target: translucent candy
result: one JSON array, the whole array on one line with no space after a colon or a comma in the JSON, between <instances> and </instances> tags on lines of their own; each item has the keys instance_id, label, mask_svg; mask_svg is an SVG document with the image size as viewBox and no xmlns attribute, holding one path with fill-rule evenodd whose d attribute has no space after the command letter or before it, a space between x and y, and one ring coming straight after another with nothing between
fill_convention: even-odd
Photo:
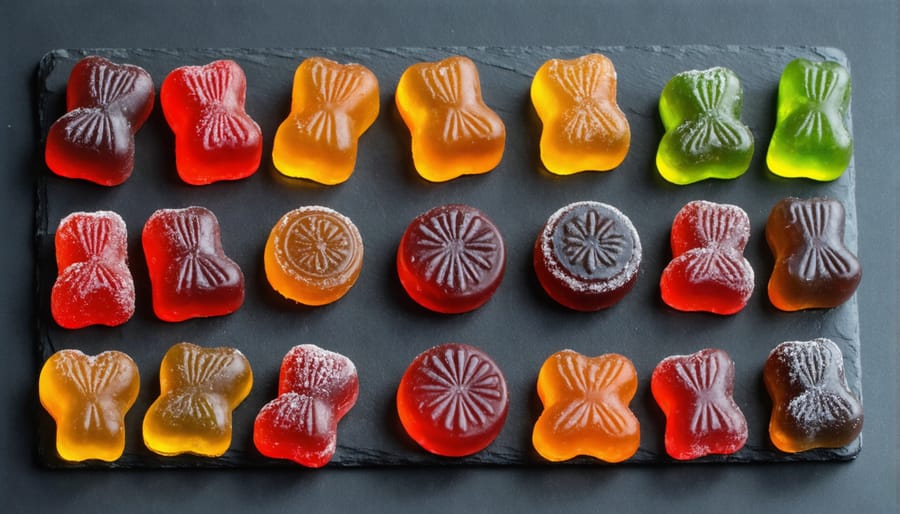
<instances>
[{"instance_id":1,"label":"translucent candy","mask_svg":"<svg viewBox=\"0 0 900 514\"><path fill-rule=\"evenodd\" d=\"M127 236L125 223L118 214L108 211L99 211L94 213L80 212L73 213L62 219L55 235L56 257L59 274L51 290L51 312L55 321L64 328L75 329L96 324L115 326L121 325L131 318L135 309L135 293L133 279L128 266L127 249Z\"/></svg>"},{"instance_id":2,"label":"translucent candy","mask_svg":"<svg viewBox=\"0 0 900 514\"><path fill-rule=\"evenodd\" d=\"M531 98L536 111L543 124L540 143L541 160L548 171L556 174L567 175L587 170L607 171L615 168L624 160L630 145L630 129L627 119L616 103L616 72L611 61L602 54L591 54L570 60L553 59L546 62L537 70L531 85Z\"/></svg>"},{"instance_id":3,"label":"translucent candy","mask_svg":"<svg viewBox=\"0 0 900 514\"><path fill-rule=\"evenodd\" d=\"M373 124L379 113L379 92L377 78L370 70L359 64L340 64L324 58L314 57L304 60L296 71L293 84L291 113L279 127L275 136L272 156L275 168L285 176L308 179L328 185L341 183L349 178L355 167L359 138Z\"/></svg>"},{"instance_id":4,"label":"translucent candy","mask_svg":"<svg viewBox=\"0 0 900 514\"><path fill-rule=\"evenodd\" d=\"M202 66L186 66L174 69L165 79L160 90L160 100L165 118L175 135L176 169L182 180L188 184L201 185L223 180L237 180L252 175L259 167L262 151L262 134L258 124L245 112L246 80L243 70L235 61L221 60Z\"/></svg>"},{"instance_id":5,"label":"translucent candy","mask_svg":"<svg viewBox=\"0 0 900 514\"><path fill-rule=\"evenodd\" d=\"M39 380L39 401L54 419L57 425L56 446L61 458L68 461L80 461L95 459L111 462L121 457L125 446L125 432L124 417L137 398L140 384L138 368L129 356L117 351L107 351L95 356L89 356L77 350L61 350L52 355L43 366Z\"/></svg>"},{"instance_id":6,"label":"translucent candy","mask_svg":"<svg viewBox=\"0 0 900 514\"><path fill-rule=\"evenodd\" d=\"M665 86L660 97L659 110L666 131L659 145L656 160L657 167L662 177L675 184L685 185L709 178L732 179L742 175L748 168L752 157L754 146L753 136L749 128L741 123L742 89L738 77L729 69L717 67L702 71L694 70L676 74Z\"/></svg>"},{"instance_id":7,"label":"translucent candy","mask_svg":"<svg viewBox=\"0 0 900 514\"><path fill-rule=\"evenodd\" d=\"M356 369L352 361L345 356L308 344L293 347L284 358L280 372L278 397L265 405L259 413L254 424L253 440L258 451L268 457L291 460L304 466L317 468L329 463L336 449L337 425L357 401L359 386Z\"/></svg>"},{"instance_id":8,"label":"translucent candy","mask_svg":"<svg viewBox=\"0 0 900 514\"><path fill-rule=\"evenodd\" d=\"M836 62L811 62L805 59L796 59L786 66L779 81L778 96L777 121L767 153L767 165L773 173L786 177L804 177L821 181L828 181L838 179L849 166L853 148L852 136L844 121L850 104L851 84L849 72Z\"/></svg>"},{"instance_id":9,"label":"translucent candy","mask_svg":"<svg viewBox=\"0 0 900 514\"><path fill-rule=\"evenodd\" d=\"M544 458L553 462L568 460L580 455L587 455L609 462L624 461L635 454L640 444L640 424L628 406L637 389L637 373L631 361L622 355L610 354L590 358L570 350L563 350L550 356L541 367L537 381L537 391L544 408L533 429L532 440L535 450Z\"/></svg>"},{"instance_id":10,"label":"translucent candy","mask_svg":"<svg viewBox=\"0 0 900 514\"><path fill-rule=\"evenodd\" d=\"M479 174L489 172L500 163L504 150L506 133L502 119L483 102L478 72L474 63L466 57L455 56L435 63L421 63L410 66L400 78L395 97L399 112L411 133L412 156L416 170L425 179L434 182L447 181L466 174Z\"/></svg>"}]
</instances>

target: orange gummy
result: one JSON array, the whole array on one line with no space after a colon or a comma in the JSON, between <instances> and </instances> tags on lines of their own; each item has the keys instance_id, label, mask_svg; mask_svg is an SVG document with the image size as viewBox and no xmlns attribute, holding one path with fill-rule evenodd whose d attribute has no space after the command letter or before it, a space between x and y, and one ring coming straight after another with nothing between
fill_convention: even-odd
<instances>
[{"instance_id":1,"label":"orange gummy","mask_svg":"<svg viewBox=\"0 0 900 514\"><path fill-rule=\"evenodd\" d=\"M544 363L538 375L537 388L544 409L534 427L532 438L534 448L544 458L551 461L564 461L580 455L589 455L608 462L621 462L633 456L640 445L640 427L637 418L627 406L637 390L637 374L632 362L624 356L611 354L590 358L569 349L552 354Z\"/></svg>"},{"instance_id":2,"label":"orange gummy","mask_svg":"<svg viewBox=\"0 0 900 514\"><path fill-rule=\"evenodd\" d=\"M318 206L305 206L286 213L272 229L264 251L264 262L267 279L273 288L287 298L306 305L322 305L334 302L346 294L356 281L361 270L363 258L363 244L359 231L349 218L329 208Z\"/></svg>"},{"instance_id":3,"label":"orange gummy","mask_svg":"<svg viewBox=\"0 0 900 514\"><path fill-rule=\"evenodd\" d=\"M342 183L349 178L355 167L359 138L373 124L379 113L379 91L377 77L367 68L358 64L341 64L321 57L313 57L303 61L296 71L293 84L291 113L279 127L275 136L272 155L274 166L283 174L290 177L308 179L328 185Z\"/></svg>"},{"instance_id":4,"label":"orange gummy","mask_svg":"<svg viewBox=\"0 0 900 514\"><path fill-rule=\"evenodd\" d=\"M467 57L455 56L438 62L413 64L402 74L397 87L395 99L400 114L411 133L412 156L416 170L426 180L437 182L447 181L465 174L479 174L488 172L498 165L503 155L506 133L504 124L498 115L484 104L481 94L480 80L475 64Z\"/></svg>"},{"instance_id":5,"label":"orange gummy","mask_svg":"<svg viewBox=\"0 0 900 514\"><path fill-rule=\"evenodd\" d=\"M618 166L625 158L630 146L630 128L626 117L616 103L616 91L617 77L612 61L602 54L591 54L570 60L551 59L544 63L535 74L531 88L531 100L543 125L540 143L541 160L548 171L562 176L588 170L607 171Z\"/></svg>"},{"instance_id":6,"label":"orange gummy","mask_svg":"<svg viewBox=\"0 0 900 514\"><path fill-rule=\"evenodd\" d=\"M230 447L232 435L232 412L248 395L252 387L253 378L249 362L241 352L233 348L205 348L189 343L178 343L170 348L165 355L160 366L160 395L149 408L143 420L143 439L147 448L156 453L167 456L189 453L204 456L215 457L223 455Z\"/></svg>"},{"instance_id":7,"label":"orange gummy","mask_svg":"<svg viewBox=\"0 0 900 514\"><path fill-rule=\"evenodd\" d=\"M121 457L125 446L125 434L124 417L137 398L140 383L138 368L128 355L117 351L107 351L95 356L86 355L78 350L62 350L52 355L43 366L39 379L39 397L42 405L57 423L56 445L60 458L69 461L80 461L95 459L111 462Z\"/></svg>"}]
</instances>

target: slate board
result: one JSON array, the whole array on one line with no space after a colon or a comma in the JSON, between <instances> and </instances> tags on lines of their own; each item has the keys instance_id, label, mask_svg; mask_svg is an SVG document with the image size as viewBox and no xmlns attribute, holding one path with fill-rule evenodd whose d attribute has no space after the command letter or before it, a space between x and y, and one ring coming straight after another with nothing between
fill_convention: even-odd
<instances>
[{"instance_id":1,"label":"slate board","mask_svg":"<svg viewBox=\"0 0 900 514\"><path fill-rule=\"evenodd\" d=\"M44 166L36 170L37 352L35 371L56 350L74 347L92 355L111 348L129 353L141 371L141 392L126 418L126 452L116 463L66 463L55 454L55 422L38 406L38 457L49 467L181 468L186 467L296 467L293 463L265 458L252 445L252 423L260 407L275 396L280 360L294 344L313 343L349 356L359 369L360 400L339 425L338 447L330 466L603 465L586 456L561 464L546 464L531 447L531 429L542 408L534 390L538 371L546 356L566 347L593 356L616 351L634 360L640 384L631 406L641 423L641 447L627 464L671 464L663 445L665 419L650 394L649 379L655 365L664 357L716 346L727 350L736 362L735 399L747 417L750 433L746 447L731 456L711 456L694 461L722 463L851 460L861 451L860 439L843 448L784 455L770 444L767 428L771 404L762 382L762 368L769 351L781 341L830 337L843 349L847 379L855 393L861 393L860 346L856 297L838 308L784 314L768 304L766 285L773 263L763 232L770 208L784 196L828 196L842 200L847 211L846 244L856 251L855 171L853 163L840 179L829 183L775 177L765 168L765 151L774 125L778 79L783 68L792 58L829 59L848 65L845 54L829 47L581 47L198 50L131 49L55 50L40 61L38 112L42 142L51 123L65 112L65 87L70 70L79 59L93 53L146 68L157 86L173 68L227 58L238 61L248 78L247 110L261 126L265 140L263 164L255 175L242 181L195 187L180 182L174 168L174 140L158 106L136 137L136 166L128 182L113 189L57 177ZM419 178L412 165L409 134L394 105L393 94L401 72L414 62L438 60L454 54L470 56L479 68L485 101L503 118L508 132L503 162L491 173L434 185ZM473 456L455 459L436 457L419 448L401 429L394 405L398 381L414 356L432 345L452 341L480 346L505 372L511 401L506 426L493 445ZM282 177L270 163L272 136L289 110L293 73L304 57L317 56L367 65L380 80L381 115L361 140L356 171L346 184L330 187ZM530 103L529 90L533 74L546 59L574 57L598 51L612 58L618 73L618 102L632 126L632 146L624 163L613 172L556 177L539 164L540 123ZM439 204L463 202L485 210L502 232L508 252L506 277L492 300L474 313L446 316L426 311L408 298L395 275L395 251L403 230L415 216ZM180 341L239 348L252 363L255 381L251 394L235 411L232 448L221 458L160 457L144 447L140 430L144 412L159 393L158 366L167 348ZM619 304L605 311L587 314L561 308L546 296L534 276L531 261L533 240L549 215L564 204L587 199L607 202L620 208L635 223L645 250L637 285ZM757 147L749 171L739 179L674 186L660 178L655 168L655 150L663 132L656 104L664 83L678 72L724 65L738 73L744 87L743 120L753 131ZM219 218L225 252L242 267L246 280L246 304L231 316L166 324L153 316L147 270L140 244L141 226L157 208L210 207ZM750 214L752 233L746 254L756 273L756 289L746 309L733 316L676 312L660 301L658 280L670 257L668 234L675 213L695 198L738 204ZM137 294L136 316L123 326L64 330L51 321L48 296L56 275L53 236L60 219L73 211L115 210L126 220L129 232L129 257ZM359 280L347 296L332 305L315 308L296 306L273 291L264 277L262 253L269 230L284 212L308 203L330 206L353 219L365 241L365 262Z\"/></svg>"}]
</instances>

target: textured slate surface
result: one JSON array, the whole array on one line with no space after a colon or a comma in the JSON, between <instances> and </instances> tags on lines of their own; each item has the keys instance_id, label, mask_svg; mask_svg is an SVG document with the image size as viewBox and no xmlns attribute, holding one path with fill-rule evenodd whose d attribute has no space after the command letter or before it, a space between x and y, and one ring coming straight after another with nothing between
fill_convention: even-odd
<instances>
[{"instance_id":1,"label":"textured slate surface","mask_svg":"<svg viewBox=\"0 0 900 514\"><path fill-rule=\"evenodd\" d=\"M834 310L782 314L769 305L764 289L773 262L764 239L764 224L770 208L783 196L831 196L842 200L848 212L847 244L857 247L853 165L838 181L827 183L776 178L765 169L764 152L774 124L777 82L784 65L795 57L847 61L838 49L802 47L689 47L423 48L275 50L58 50L45 55L40 70L39 112L42 135L65 108L65 84L71 67L84 55L98 54L145 67L158 85L173 68L227 57L240 62L248 77L247 110L261 125L266 142L261 170L245 181L196 188L180 182L174 169L173 138L158 106L137 136L135 173L124 185L111 189L55 177L44 168L38 181L36 223L38 346L41 362L59 348L77 348L90 354L113 348L130 353L142 372L140 397L128 415L126 454L114 464L61 462L54 452L54 422L42 410L37 423L39 459L51 467L254 467L294 465L261 457L252 445L252 423L258 409L275 395L280 359L293 344L315 343L351 357L359 369L361 389L358 403L339 426L338 450L330 466L449 465L529 465L542 463L530 445L530 430L541 408L533 388L538 370L546 356L565 347L590 355L619 352L634 360L641 381L632 407L641 422L642 445L630 464L670 463L663 446L664 419L648 391L651 370L663 357L715 346L727 350L736 362L735 398L749 420L750 437L745 448L732 456L703 458L701 462L772 462L796 460L848 460L859 454L861 441L840 449L785 455L770 446L767 433L769 403L760 374L768 352L781 341L830 336L842 348L850 388L860 392L860 344L856 298ZM490 174L434 185L419 179L411 165L408 133L393 105L393 90L402 71L412 63L443 58L456 52L471 57L479 66L485 100L507 123L507 145L502 164ZM512 398L506 427L494 444L479 454L461 459L438 458L421 450L402 432L394 408L394 391L405 368L415 355L432 345L451 340L481 346L504 369ZM271 138L288 111L293 70L303 58L315 55L365 64L380 78L382 114L362 139L356 171L346 184L330 187L282 178L270 164ZM616 65L619 81L618 100L632 127L632 146L626 161L612 173L554 177L541 168L538 153L539 123L527 95L533 73L547 58L578 56L595 50L607 54ZM407 298L395 276L394 261L397 241L411 218L433 206L453 202L467 203L486 211L504 234L508 255L506 278L494 298L480 310L455 317L428 313ZM143 413L159 392L158 365L167 348L178 341L239 347L251 361L256 381L252 393L235 412L233 448L222 458L160 457L145 449L139 432ZM558 306L545 296L531 270L531 245L544 220L561 205L586 198L611 203L631 217L643 240L644 259L636 287L621 303L603 313L579 314ZM740 76L744 89L743 121L753 130L757 148L749 171L736 181L709 181L679 188L663 181L654 169L655 149L662 132L655 103L665 82L680 70L726 65ZM248 296L242 309L228 317L167 324L154 318L140 240L140 228L154 210L202 204L219 216L226 252L243 267ZM745 311L730 317L672 311L659 300L658 277L669 260L668 233L673 216L685 203L698 198L743 206L751 218L752 234L746 254L756 272L756 291ZM136 317L121 327L66 331L55 326L49 315L49 291L56 274L52 236L60 219L72 211L103 209L117 210L129 226L129 254L137 291ZM350 216L359 227L366 245L365 265L358 283L345 298L330 306L312 309L292 305L271 290L262 271L262 250L270 228L285 211L306 204L324 204ZM592 459L577 459L570 464L595 465Z\"/></svg>"}]
</instances>

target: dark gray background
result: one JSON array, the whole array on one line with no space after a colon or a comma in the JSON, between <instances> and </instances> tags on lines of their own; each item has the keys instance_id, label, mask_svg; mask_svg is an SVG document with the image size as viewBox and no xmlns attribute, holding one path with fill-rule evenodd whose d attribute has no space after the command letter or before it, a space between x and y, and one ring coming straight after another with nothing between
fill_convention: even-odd
<instances>
[{"instance_id":1,"label":"dark gray background","mask_svg":"<svg viewBox=\"0 0 900 514\"><path fill-rule=\"evenodd\" d=\"M123 507L130 511L191 510L222 511L334 511L367 507L403 512L445 505L447 509L598 511L757 511L761 510L895 512L897 505L897 324L897 76L897 8L895 2L771 1L736 1L722 7L718 1L670 2L663 6L650 2L543 2L540 8L511 2L484 3L330 2L321 6L285 2L191 2L190 10L173 1L120 3L84 2L62 7L48 2L16 3L2 1L6 56L0 86L5 92L0 108L0 126L4 131L2 206L6 234L2 250L3 296L2 326L7 336L0 348L3 383L0 429L0 509L5 512L110 510ZM48 471L36 465L34 427L37 364L34 351L31 232L33 173L43 170L35 162L37 128L33 120L33 78L39 58L48 50L63 47L259 47L505 45L631 45L692 44L821 45L842 48L851 62L854 80L853 111L861 260L866 274L859 298L866 421L862 454L852 463L739 466L591 467L559 469L479 469L267 471Z\"/></svg>"}]
</instances>

